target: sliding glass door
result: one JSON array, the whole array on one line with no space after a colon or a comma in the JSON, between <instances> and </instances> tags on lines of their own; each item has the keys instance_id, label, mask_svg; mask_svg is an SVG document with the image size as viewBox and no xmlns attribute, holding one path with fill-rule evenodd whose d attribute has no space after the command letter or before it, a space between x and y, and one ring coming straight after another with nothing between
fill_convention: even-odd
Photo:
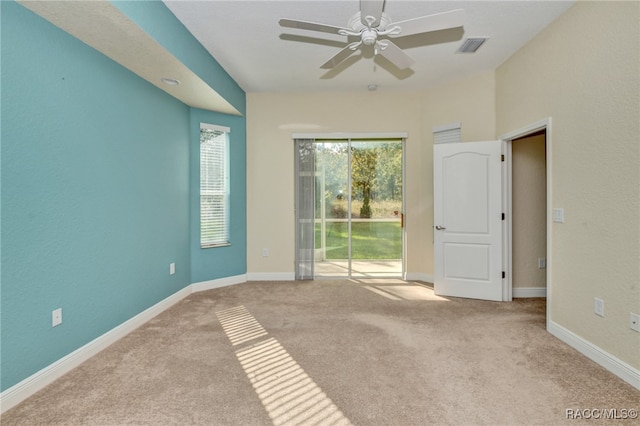
<instances>
[{"instance_id":1,"label":"sliding glass door","mask_svg":"<svg viewBox=\"0 0 640 426\"><path fill-rule=\"evenodd\" d=\"M313 139L313 220L314 225L313 242L313 277L359 278L370 277L403 277L403 139L355 139ZM297 206L301 198L309 197L309 192L301 193L309 184L302 185L303 181L311 176L311 172L302 177L298 172ZM310 217L303 218L298 208L296 213L298 225L309 222Z\"/></svg>"},{"instance_id":2,"label":"sliding glass door","mask_svg":"<svg viewBox=\"0 0 640 426\"><path fill-rule=\"evenodd\" d=\"M350 265L350 228L351 224L349 220L350 200L350 184L349 141L316 141L316 151L317 155L316 170L315 247L316 277L349 277Z\"/></svg>"}]
</instances>

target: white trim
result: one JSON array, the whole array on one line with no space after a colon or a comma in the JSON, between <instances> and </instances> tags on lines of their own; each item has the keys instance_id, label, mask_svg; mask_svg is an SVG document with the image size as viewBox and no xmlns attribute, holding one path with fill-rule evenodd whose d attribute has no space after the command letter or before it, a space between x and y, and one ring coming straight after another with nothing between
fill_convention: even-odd
<instances>
[{"instance_id":1,"label":"white trim","mask_svg":"<svg viewBox=\"0 0 640 426\"><path fill-rule=\"evenodd\" d=\"M546 287L516 287L512 289L512 298L538 298L547 296L547 291Z\"/></svg>"},{"instance_id":2,"label":"white trim","mask_svg":"<svg viewBox=\"0 0 640 426\"><path fill-rule=\"evenodd\" d=\"M217 279L200 282L191 284L191 292L194 293L214 289L234 285L243 283L247 281L247 276L248 275L244 274L239 275Z\"/></svg>"},{"instance_id":3,"label":"white trim","mask_svg":"<svg viewBox=\"0 0 640 426\"><path fill-rule=\"evenodd\" d=\"M9 388L0 394L0 412L5 412L81 364L101 351L136 329L191 294L191 286L187 286L170 296L86 344Z\"/></svg>"},{"instance_id":4,"label":"white trim","mask_svg":"<svg viewBox=\"0 0 640 426\"><path fill-rule=\"evenodd\" d=\"M229 127L204 123L200 123L200 129L204 129L208 130L226 132L224 133L229 133L232 131Z\"/></svg>"},{"instance_id":5,"label":"white trim","mask_svg":"<svg viewBox=\"0 0 640 426\"><path fill-rule=\"evenodd\" d=\"M417 272L407 272L405 275L405 280L408 281L422 281L430 283L433 283L433 275L425 273Z\"/></svg>"},{"instance_id":6,"label":"white trim","mask_svg":"<svg viewBox=\"0 0 640 426\"><path fill-rule=\"evenodd\" d=\"M0 395L0 413L3 413L51 383L117 341L191 294L197 292L243 283L247 281L246 274L191 284L180 290L149 308L110 330L81 347L44 368L4 391Z\"/></svg>"},{"instance_id":7,"label":"white trim","mask_svg":"<svg viewBox=\"0 0 640 426\"><path fill-rule=\"evenodd\" d=\"M512 243L512 223L513 218L512 205L512 141L506 141L501 139L503 152L505 159L502 166L502 208L505 218L503 221L503 236L502 240L503 248L503 271L505 271L505 279L503 282L503 301L511 302L514 296L513 291L513 271L512 252L513 248Z\"/></svg>"},{"instance_id":8,"label":"white trim","mask_svg":"<svg viewBox=\"0 0 640 426\"><path fill-rule=\"evenodd\" d=\"M544 129L545 129L546 127L547 131L551 124L551 117L541 120L530 125L517 130L512 132L507 133L499 137L500 140L509 141L520 138Z\"/></svg>"},{"instance_id":9,"label":"white trim","mask_svg":"<svg viewBox=\"0 0 640 426\"><path fill-rule=\"evenodd\" d=\"M338 139L395 139L408 138L408 132L383 132L361 133L336 132L334 133L292 133L292 139L319 139L323 140Z\"/></svg>"},{"instance_id":10,"label":"white trim","mask_svg":"<svg viewBox=\"0 0 640 426\"><path fill-rule=\"evenodd\" d=\"M247 281L295 281L295 272L255 272L253 273L247 273Z\"/></svg>"},{"instance_id":11,"label":"white trim","mask_svg":"<svg viewBox=\"0 0 640 426\"><path fill-rule=\"evenodd\" d=\"M407 242L408 244L407 233L407 196L406 185L402 184L402 195L401 214L402 228L401 232L402 238L402 276L406 277L407 269ZM402 139L401 144L402 149L401 168L402 182L407 182L406 173L407 166L406 157L406 139Z\"/></svg>"},{"instance_id":12,"label":"white trim","mask_svg":"<svg viewBox=\"0 0 640 426\"><path fill-rule=\"evenodd\" d=\"M546 212L547 224L546 237L547 241L546 254L547 258L546 273L547 301L546 299L546 318L547 330L550 326L550 318L552 295L552 273L553 265L552 242L552 231L553 227L552 216L553 197L552 192L553 185L552 178L552 118L548 117L530 125L512 132L502 135L500 139L507 142L509 155L508 160L509 174L511 171L511 144L514 139L526 136L541 130L545 130L546 158ZM509 222L508 231L509 246L512 247L512 231L511 227L512 219L512 202L511 195L510 191L507 195L508 199L506 207L508 207L507 218ZM507 272L509 279L509 285L512 285L511 278L512 254L510 249L508 256L507 266L511 269Z\"/></svg>"},{"instance_id":13,"label":"white trim","mask_svg":"<svg viewBox=\"0 0 640 426\"><path fill-rule=\"evenodd\" d=\"M432 133L435 133L447 131L461 129L461 122L455 122L457 123L453 123L445 125L434 126L432 129Z\"/></svg>"},{"instance_id":14,"label":"white trim","mask_svg":"<svg viewBox=\"0 0 640 426\"><path fill-rule=\"evenodd\" d=\"M548 332L590 359L600 365L626 382L640 390L640 370L637 369L612 355L560 325L552 321L548 322Z\"/></svg>"}]
</instances>

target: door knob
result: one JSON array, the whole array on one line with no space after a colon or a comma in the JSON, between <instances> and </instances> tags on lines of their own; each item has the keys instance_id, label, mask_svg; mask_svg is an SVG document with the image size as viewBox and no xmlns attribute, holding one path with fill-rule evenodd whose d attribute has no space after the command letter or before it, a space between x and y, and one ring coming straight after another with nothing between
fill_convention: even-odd
<instances>
[{"instance_id":1,"label":"door knob","mask_svg":"<svg viewBox=\"0 0 640 426\"><path fill-rule=\"evenodd\" d=\"M447 228L439 225L436 225L435 228L437 230L444 230Z\"/></svg>"}]
</instances>

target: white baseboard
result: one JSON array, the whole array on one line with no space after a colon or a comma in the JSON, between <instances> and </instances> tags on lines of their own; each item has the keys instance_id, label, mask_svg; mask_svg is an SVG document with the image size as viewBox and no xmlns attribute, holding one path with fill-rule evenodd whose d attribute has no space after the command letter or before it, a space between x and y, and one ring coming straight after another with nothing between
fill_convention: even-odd
<instances>
[{"instance_id":1,"label":"white baseboard","mask_svg":"<svg viewBox=\"0 0 640 426\"><path fill-rule=\"evenodd\" d=\"M549 320L547 330L553 335L579 352L636 388L640 390L640 370L633 367L565 328L552 321Z\"/></svg>"},{"instance_id":2,"label":"white baseboard","mask_svg":"<svg viewBox=\"0 0 640 426\"><path fill-rule=\"evenodd\" d=\"M547 291L546 287L512 287L512 298L539 298L547 296Z\"/></svg>"},{"instance_id":3,"label":"white baseboard","mask_svg":"<svg viewBox=\"0 0 640 426\"><path fill-rule=\"evenodd\" d=\"M287 281L296 279L294 273L250 273L221 279L195 283L182 289L170 296L78 349L23 380L0 394L0 414L8 410L84 362L118 340L125 336L192 293L241 283L247 281L264 281L282 280ZM550 333L636 388L640 390L640 371L620 360L565 328L551 321L547 327ZM430 275L419 273L406 273L406 279L429 282L433 282ZM538 296L519 296L514 287L514 297L540 297ZM534 288L530 290L540 291Z\"/></svg>"},{"instance_id":4,"label":"white baseboard","mask_svg":"<svg viewBox=\"0 0 640 426\"><path fill-rule=\"evenodd\" d=\"M421 281L431 283L433 283L433 276L425 273L414 273L409 272L405 273L405 280L410 281Z\"/></svg>"},{"instance_id":5,"label":"white baseboard","mask_svg":"<svg viewBox=\"0 0 640 426\"><path fill-rule=\"evenodd\" d=\"M81 347L4 391L0 395L0 414L16 405L70 371L115 342L133 331L159 314L191 294L191 286L187 286L170 296Z\"/></svg>"},{"instance_id":6,"label":"white baseboard","mask_svg":"<svg viewBox=\"0 0 640 426\"><path fill-rule=\"evenodd\" d=\"M247 274L243 274L219 279L205 281L191 284L191 289L192 293L214 289L243 283L247 281Z\"/></svg>"},{"instance_id":7,"label":"white baseboard","mask_svg":"<svg viewBox=\"0 0 640 426\"><path fill-rule=\"evenodd\" d=\"M11 387L0 393L0 414L16 405L95 355L172 306L192 293L247 282L247 276L243 274L235 276L191 284L102 335Z\"/></svg>"},{"instance_id":8,"label":"white baseboard","mask_svg":"<svg viewBox=\"0 0 640 426\"><path fill-rule=\"evenodd\" d=\"M247 273L247 281L291 281L295 280L295 272L277 272L273 273L269 272L253 272L251 273Z\"/></svg>"}]
</instances>

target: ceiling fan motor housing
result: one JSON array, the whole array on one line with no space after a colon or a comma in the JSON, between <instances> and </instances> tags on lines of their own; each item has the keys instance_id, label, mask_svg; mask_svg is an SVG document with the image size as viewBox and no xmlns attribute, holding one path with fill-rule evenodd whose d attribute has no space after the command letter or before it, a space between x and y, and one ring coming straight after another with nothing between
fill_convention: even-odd
<instances>
[{"instance_id":1,"label":"ceiling fan motor housing","mask_svg":"<svg viewBox=\"0 0 640 426\"><path fill-rule=\"evenodd\" d=\"M384 13L383 13L377 26L372 26L370 27L364 24L362 19L361 12L357 12L348 20L348 27L356 33L360 33L361 40L364 45L374 45L378 37L378 33L385 30L386 26L390 23L389 17ZM375 22L375 18L371 17L365 17L364 21L370 20Z\"/></svg>"}]
</instances>

